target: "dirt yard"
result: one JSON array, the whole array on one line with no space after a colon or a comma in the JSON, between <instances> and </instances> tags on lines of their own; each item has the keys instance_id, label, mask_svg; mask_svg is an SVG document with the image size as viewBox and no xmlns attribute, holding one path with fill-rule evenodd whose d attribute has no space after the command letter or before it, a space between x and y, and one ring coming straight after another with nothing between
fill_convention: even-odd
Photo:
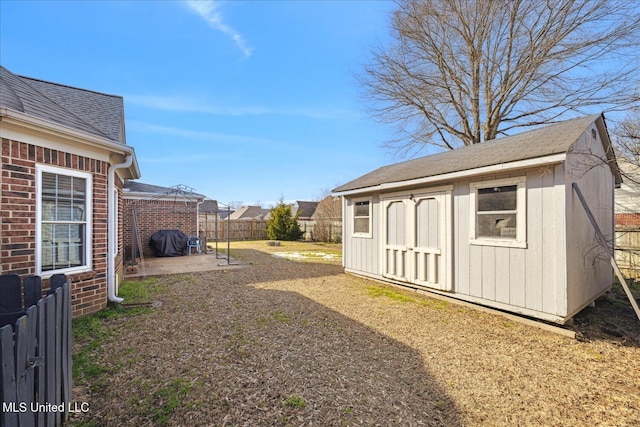
<instances>
[{"instance_id":1,"label":"dirt yard","mask_svg":"<svg viewBox=\"0 0 640 427\"><path fill-rule=\"evenodd\" d=\"M539 426L640 426L640 320L635 326L635 336L605 333L595 310L581 317L584 338L578 341L505 319L343 273L339 258L316 256L312 261L271 255L275 252L308 252L339 253L339 247L292 244L269 248L264 241L232 245L232 255L251 265L244 268L162 277L153 288L153 307L137 315L105 319L108 336L94 349L89 341L74 343L74 354L88 355L98 368L96 374L75 382L73 400L90 402L90 412L73 416L71 425L106 425L321 426L377 425L384 426Z\"/></svg>"}]
</instances>

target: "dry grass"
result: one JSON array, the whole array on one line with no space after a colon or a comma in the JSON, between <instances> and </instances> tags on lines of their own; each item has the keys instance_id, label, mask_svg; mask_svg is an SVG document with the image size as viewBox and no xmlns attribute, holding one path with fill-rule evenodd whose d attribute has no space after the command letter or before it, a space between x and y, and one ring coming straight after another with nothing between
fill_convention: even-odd
<instances>
[{"instance_id":1,"label":"dry grass","mask_svg":"<svg viewBox=\"0 0 640 427\"><path fill-rule=\"evenodd\" d=\"M339 246L287 244L273 248L260 241L232 245L232 255L252 265L246 268L165 277L159 280L155 309L133 317L118 318L107 323L112 335L91 354L104 372L90 381L76 381L74 401L89 401L90 413L72 418L75 425L245 425L249 426L434 425L557 425L640 425L640 347L602 338L581 342L509 321L504 318L450 304L342 273L339 262L299 262L274 257L268 253L300 250L339 251ZM86 343L75 343L78 352Z\"/></svg>"}]
</instances>

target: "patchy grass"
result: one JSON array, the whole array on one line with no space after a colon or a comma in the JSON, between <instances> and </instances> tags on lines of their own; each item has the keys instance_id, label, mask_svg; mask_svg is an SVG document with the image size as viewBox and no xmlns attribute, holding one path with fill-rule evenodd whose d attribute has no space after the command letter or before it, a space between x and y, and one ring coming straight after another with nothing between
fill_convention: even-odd
<instances>
[{"instance_id":1,"label":"patchy grass","mask_svg":"<svg viewBox=\"0 0 640 427\"><path fill-rule=\"evenodd\" d=\"M152 311L149 307L126 308L120 304L110 304L107 308L91 315L75 319L72 323L72 339L74 344L73 357L73 376L74 382L88 384L91 389L98 387L102 384L101 376L111 371L104 366L97 355L99 348L111 339L116 331L112 324L120 320ZM132 303L138 303L147 302L158 289L157 279L125 281L120 286L119 295ZM126 327L126 323L123 322L122 327Z\"/></svg>"},{"instance_id":2,"label":"patchy grass","mask_svg":"<svg viewBox=\"0 0 640 427\"><path fill-rule=\"evenodd\" d=\"M295 395L288 396L283 403L284 406L287 406L296 409L304 408L307 404L306 400L303 397Z\"/></svg>"},{"instance_id":3,"label":"patchy grass","mask_svg":"<svg viewBox=\"0 0 640 427\"><path fill-rule=\"evenodd\" d=\"M400 290L396 290L388 287L382 286L371 286L367 287L367 291L368 295L375 298L380 297L385 297L398 302L403 303L415 303L418 301L414 298L410 297L404 292Z\"/></svg>"},{"instance_id":4,"label":"patchy grass","mask_svg":"<svg viewBox=\"0 0 640 427\"><path fill-rule=\"evenodd\" d=\"M326 250L314 244L291 242L291 247L269 248L263 240L237 249L247 263L247 268L160 277L163 305L133 319L117 312L106 318L97 318L82 332L89 362L96 364L89 379L74 383L74 400L91 402L90 413L73 415L69 425L172 425L314 425L325 426L356 425L502 425L640 425L636 407L640 396L636 375L640 365L640 346L611 335L579 342L477 310L345 273L338 263L294 262L271 256L270 250L301 250L294 245ZM104 326L112 330L90 345L91 332ZM618 328L618 321L606 315L602 319ZM608 314L615 314L620 304L610 303ZM602 305L598 302L592 310L594 317Z\"/></svg>"},{"instance_id":5,"label":"patchy grass","mask_svg":"<svg viewBox=\"0 0 640 427\"><path fill-rule=\"evenodd\" d=\"M124 299L124 304L138 304L151 302L152 296L157 294L159 291L158 278L145 278L137 280L126 280L119 286L118 295Z\"/></svg>"},{"instance_id":6,"label":"patchy grass","mask_svg":"<svg viewBox=\"0 0 640 427\"><path fill-rule=\"evenodd\" d=\"M262 241L232 241L230 247L230 254L232 258L241 258L236 250L247 249L257 250L271 254L281 253L294 254L292 253L304 254L304 258L309 261L340 262L342 257L342 244L302 241L279 241L279 246L270 246L266 240ZM226 243L223 245L219 244L218 249L220 253L227 253L227 248ZM209 246L213 247L210 243Z\"/></svg>"},{"instance_id":7,"label":"patchy grass","mask_svg":"<svg viewBox=\"0 0 640 427\"><path fill-rule=\"evenodd\" d=\"M175 379L149 397L144 406L140 409L144 411L145 409L149 411L153 414L153 418L155 425L167 425L170 417L176 408L186 404L186 398L190 389L190 385L185 379Z\"/></svg>"}]
</instances>

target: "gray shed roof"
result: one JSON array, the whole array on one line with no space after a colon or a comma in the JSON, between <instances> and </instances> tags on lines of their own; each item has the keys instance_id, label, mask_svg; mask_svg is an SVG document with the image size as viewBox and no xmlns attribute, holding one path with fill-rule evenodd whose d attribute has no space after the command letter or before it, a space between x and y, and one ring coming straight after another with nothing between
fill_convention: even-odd
<instances>
[{"instance_id":1,"label":"gray shed roof","mask_svg":"<svg viewBox=\"0 0 640 427\"><path fill-rule=\"evenodd\" d=\"M34 117L46 120L120 143L125 144L124 121L124 105L122 97L82 89L17 75L0 66L0 108L5 108L27 114Z\"/></svg>"},{"instance_id":2,"label":"gray shed roof","mask_svg":"<svg viewBox=\"0 0 640 427\"><path fill-rule=\"evenodd\" d=\"M567 152L570 147L591 124L604 116L599 114L577 118L515 135L415 159L382 167L336 188L332 191L338 193L352 190L363 189L383 184L394 183L429 177L455 172L468 171L482 167L497 165L510 162L532 159ZM606 138L608 144L608 134Z\"/></svg>"}]
</instances>

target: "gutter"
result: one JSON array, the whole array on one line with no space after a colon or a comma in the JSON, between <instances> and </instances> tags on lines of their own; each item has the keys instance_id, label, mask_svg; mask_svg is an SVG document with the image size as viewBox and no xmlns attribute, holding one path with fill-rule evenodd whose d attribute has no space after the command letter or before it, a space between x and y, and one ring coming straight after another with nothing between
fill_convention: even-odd
<instances>
[{"instance_id":1,"label":"gutter","mask_svg":"<svg viewBox=\"0 0 640 427\"><path fill-rule=\"evenodd\" d=\"M116 296L115 281L115 256L118 231L118 227L116 223L115 212L114 207L116 199L114 194L115 188L115 170L119 169L128 168L133 163L134 157L132 154L128 154L123 163L111 165L108 170L108 247L107 282L108 300L113 302L122 303L124 299Z\"/></svg>"}]
</instances>

